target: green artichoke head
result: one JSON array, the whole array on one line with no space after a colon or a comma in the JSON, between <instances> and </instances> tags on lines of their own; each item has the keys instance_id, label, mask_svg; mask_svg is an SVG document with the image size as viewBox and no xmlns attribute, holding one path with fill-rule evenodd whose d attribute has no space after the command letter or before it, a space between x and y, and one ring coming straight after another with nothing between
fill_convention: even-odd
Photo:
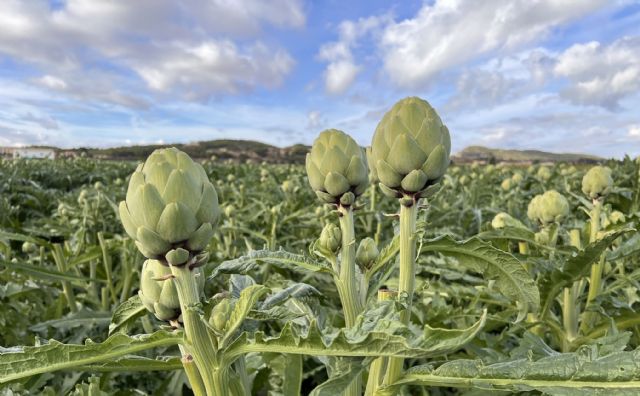
<instances>
[{"instance_id":1,"label":"green artichoke head","mask_svg":"<svg viewBox=\"0 0 640 396\"><path fill-rule=\"evenodd\" d=\"M342 234L340 228L334 224L328 223L323 229L317 243L320 248L326 252L330 252L336 255L341 246L342 238Z\"/></svg>"},{"instance_id":2,"label":"green artichoke head","mask_svg":"<svg viewBox=\"0 0 640 396\"><path fill-rule=\"evenodd\" d=\"M322 132L314 142L310 151L306 157L306 170L309 182L319 199L325 203L349 206L365 191L369 182L367 164L363 149L347 134L338 130L330 129Z\"/></svg>"},{"instance_id":3,"label":"green artichoke head","mask_svg":"<svg viewBox=\"0 0 640 396\"><path fill-rule=\"evenodd\" d=\"M356 263L362 268L370 268L377 258L379 254L378 248L375 242L372 238L368 237L360 241L359 245L356 252Z\"/></svg>"},{"instance_id":4,"label":"green artichoke head","mask_svg":"<svg viewBox=\"0 0 640 396\"><path fill-rule=\"evenodd\" d=\"M547 181L552 177L552 173L550 169L549 168L545 166L541 166L538 170L536 174L537 177L542 180Z\"/></svg>"},{"instance_id":5,"label":"green artichoke head","mask_svg":"<svg viewBox=\"0 0 640 396\"><path fill-rule=\"evenodd\" d=\"M427 189L431 185L436 184L445 173L450 163L451 142L449 132L434 109L425 101L416 97L409 97L399 101L385 114L376 129L373 137L371 153L372 162L380 182L380 187L385 194L399 198L405 195L415 196Z\"/></svg>"},{"instance_id":6,"label":"green artichoke head","mask_svg":"<svg viewBox=\"0 0 640 396\"><path fill-rule=\"evenodd\" d=\"M525 228L524 224L510 215L504 212L502 212L495 215L491 223L491 224L494 229L501 229L506 227Z\"/></svg>"},{"instance_id":7,"label":"green artichoke head","mask_svg":"<svg viewBox=\"0 0 640 396\"><path fill-rule=\"evenodd\" d=\"M511 178L507 178L502 181L501 186L502 190L507 191L511 190L512 187L514 183L513 182Z\"/></svg>"},{"instance_id":8,"label":"green artichoke head","mask_svg":"<svg viewBox=\"0 0 640 396\"><path fill-rule=\"evenodd\" d=\"M225 297L216 304L213 308L209 319L209 323L216 332L223 334L228 320L231 314L233 306L232 306L230 298Z\"/></svg>"},{"instance_id":9,"label":"green artichoke head","mask_svg":"<svg viewBox=\"0 0 640 396\"><path fill-rule=\"evenodd\" d=\"M610 168L602 166L594 166L584 176L582 180L582 192L591 199L598 199L609 194L613 185L613 181Z\"/></svg>"},{"instance_id":10,"label":"green artichoke head","mask_svg":"<svg viewBox=\"0 0 640 396\"><path fill-rule=\"evenodd\" d=\"M569 214L569 204L565 197L561 194L554 190L549 190L543 194L535 196L529 204L527 214L530 219L539 223L545 226L555 222L559 222Z\"/></svg>"},{"instance_id":11,"label":"green artichoke head","mask_svg":"<svg viewBox=\"0 0 640 396\"><path fill-rule=\"evenodd\" d=\"M181 310L177 290L171 276L171 269L158 260L149 259L144 262L141 274L139 296L144 306L160 320L165 321L180 320ZM199 272L196 277L198 288L202 294L205 281L204 276L198 267L194 270Z\"/></svg>"},{"instance_id":12,"label":"green artichoke head","mask_svg":"<svg viewBox=\"0 0 640 396\"><path fill-rule=\"evenodd\" d=\"M182 249L178 254L173 254L173 259L185 256L183 250L188 253L185 262L177 263L174 259L172 265L182 265L199 252L205 249L214 233L213 228L220 215L217 193L201 165L195 162L185 153L173 148L155 150L142 165L141 163L131 176L125 200L120 203L119 212L122 223L128 235L135 240L136 246L146 258L168 261L167 254L175 249Z\"/></svg>"}]
</instances>

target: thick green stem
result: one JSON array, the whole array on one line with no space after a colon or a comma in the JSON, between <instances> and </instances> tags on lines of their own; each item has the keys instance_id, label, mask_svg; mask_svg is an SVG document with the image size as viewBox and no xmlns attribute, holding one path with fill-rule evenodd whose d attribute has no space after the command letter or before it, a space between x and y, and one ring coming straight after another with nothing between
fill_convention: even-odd
<instances>
[{"instance_id":1,"label":"thick green stem","mask_svg":"<svg viewBox=\"0 0 640 396\"><path fill-rule=\"evenodd\" d=\"M408 324L410 320L415 278L415 242L417 211L417 202L413 201L410 205L400 204L400 242L399 249L400 263L398 293L399 297L405 299L406 309L401 312L401 320L404 324ZM390 358L384 382L385 386L394 383L401 376L404 362L403 358Z\"/></svg>"},{"instance_id":2,"label":"thick green stem","mask_svg":"<svg viewBox=\"0 0 640 396\"><path fill-rule=\"evenodd\" d=\"M202 378L196 366L192 356L187 352L184 346L180 345L180 350L183 356L181 360L190 385L193 392L195 396L207 396L206 392Z\"/></svg>"},{"instance_id":3,"label":"thick green stem","mask_svg":"<svg viewBox=\"0 0 640 396\"><path fill-rule=\"evenodd\" d=\"M595 312L590 312L589 309L592 308L594 301L600 292L603 268L604 266L604 253L598 262L592 265L590 278L589 281L589 288L582 322L580 328L584 334L592 326L596 316ZM590 214L590 218L591 222L590 227L590 243L595 243L598 238L598 233L600 230L600 219L602 207L602 200L598 199L593 199L593 207Z\"/></svg>"},{"instance_id":4,"label":"thick green stem","mask_svg":"<svg viewBox=\"0 0 640 396\"><path fill-rule=\"evenodd\" d=\"M384 357L381 357L374 360L369 369L369 375L365 392L365 396L374 396L383 381L384 374L386 370L388 362L388 358ZM378 291L378 301L385 301L397 298L397 292L386 289L382 289Z\"/></svg>"},{"instance_id":5,"label":"thick green stem","mask_svg":"<svg viewBox=\"0 0 640 396\"><path fill-rule=\"evenodd\" d=\"M61 245L56 244L53 246L53 250L52 254L55 262L58 269L61 273L66 273L67 269L67 264L66 259ZM62 281L63 291L70 309L74 313L78 312L75 297L71 283L67 281Z\"/></svg>"},{"instance_id":6,"label":"thick green stem","mask_svg":"<svg viewBox=\"0 0 640 396\"><path fill-rule=\"evenodd\" d=\"M563 324L565 335L563 342L563 352L570 352L572 349L572 344L578 336L578 323L579 309L577 303L577 299L580 293L580 289L581 287L579 282L574 282L571 288L565 288L563 292L563 302L562 306ZM569 232L570 240L570 244L574 247L581 249L580 229L574 229Z\"/></svg>"},{"instance_id":7,"label":"thick green stem","mask_svg":"<svg viewBox=\"0 0 640 396\"><path fill-rule=\"evenodd\" d=\"M346 207L340 206L338 209L340 217L340 225L342 236L342 244L340 260L339 277L336 281L341 300L345 318L345 324L347 328L354 326L357 316L364 310L364 301L361 301L361 295L358 290L358 283L356 277L356 264L355 259L356 245L352 207ZM361 378L357 378L346 391L346 395L355 396L361 396L362 381Z\"/></svg>"},{"instance_id":8,"label":"thick green stem","mask_svg":"<svg viewBox=\"0 0 640 396\"><path fill-rule=\"evenodd\" d=\"M171 266L171 269L178 294L183 320L185 342L183 345L185 349L193 358L201 376L208 396L219 396L226 395L224 388L216 385L216 379L218 372L216 365L216 346L209 334L207 329L200 317L197 306L200 302L199 292L194 272L188 268L188 264L180 267Z\"/></svg>"},{"instance_id":9,"label":"thick green stem","mask_svg":"<svg viewBox=\"0 0 640 396\"><path fill-rule=\"evenodd\" d=\"M342 244L338 283L338 287L344 312L346 327L352 327L355 323L357 315L361 313L363 309L363 302L361 301L357 286L355 256L356 246L353 215L353 211L351 207L343 207L339 207L340 219L340 225L342 236Z\"/></svg>"}]
</instances>

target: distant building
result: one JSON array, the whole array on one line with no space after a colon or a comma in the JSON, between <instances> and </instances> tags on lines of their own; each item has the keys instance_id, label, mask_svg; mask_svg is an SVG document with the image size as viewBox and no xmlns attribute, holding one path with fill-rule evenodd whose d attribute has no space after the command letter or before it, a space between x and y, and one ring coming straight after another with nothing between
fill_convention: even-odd
<instances>
[{"instance_id":1,"label":"distant building","mask_svg":"<svg viewBox=\"0 0 640 396\"><path fill-rule=\"evenodd\" d=\"M43 159L56 159L56 150L52 148L19 147L4 147L0 149L0 155L4 157L10 157L16 159L20 158Z\"/></svg>"}]
</instances>

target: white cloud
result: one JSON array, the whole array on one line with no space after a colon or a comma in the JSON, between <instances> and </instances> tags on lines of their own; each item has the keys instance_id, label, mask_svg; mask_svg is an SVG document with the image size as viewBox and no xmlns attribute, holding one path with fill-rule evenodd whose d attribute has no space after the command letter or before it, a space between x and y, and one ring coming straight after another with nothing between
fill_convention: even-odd
<instances>
[{"instance_id":1,"label":"white cloud","mask_svg":"<svg viewBox=\"0 0 640 396\"><path fill-rule=\"evenodd\" d=\"M273 87L280 85L295 63L285 50L273 50L260 43L244 48L240 48L230 40L210 40L194 46L178 44L160 49L154 62L149 62L143 59L136 59L132 67L154 91L181 93L185 99L196 100L206 99L213 93L235 93L245 90L251 90L258 86Z\"/></svg>"},{"instance_id":2,"label":"white cloud","mask_svg":"<svg viewBox=\"0 0 640 396\"><path fill-rule=\"evenodd\" d=\"M180 2L169 0L114 0L108 1L68 0L58 9L51 8L48 0L5 0L0 3L0 54L8 55L17 61L35 65L45 72L39 83L57 91L67 88L70 94L91 89L91 83L108 73L124 75L133 70L152 90L165 91L173 89L199 100L221 93L238 92L248 89L277 86L291 70L293 63L291 56L283 49L259 41L264 25L286 28L300 28L306 23L301 0L276 0L267 3L259 0L187 0ZM110 99L114 103L139 105L121 93ZM75 90L67 86L80 74L90 77L84 80L90 85L79 88L80 82L74 81ZM133 88L134 92L145 88L141 85ZM243 45L238 45L234 39L242 39Z\"/></svg>"},{"instance_id":3,"label":"white cloud","mask_svg":"<svg viewBox=\"0 0 640 396\"><path fill-rule=\"evenodd\" d=\"M345 93L354 82L358 74L363 68L354 60L353 49L358 46L358 41L365 36L370 35L381 28L382 26L390 21L390 15L382 15L365 18L361 18L356 21L345 20L339 24L338 31L339 37L337 41L327 43L321 46L318 55L318 59L328 62L327 66L324 73L325 89L329 94L338 95Z\"/></svg>"},{"instance_id":4,"label":"white cloud","mask_svg":"<svg viewBox=\"0 0 640 396\"><path fill-rule=\"evenodd\" d=\"M620 38L607 46L595 41L583 44L575 44L561 54L554 69L555 75L568 78L570 84L561 94L575 104L596 105L611 109L618 109L621 98L636 93L640 90L640 36Z\"/></svg>"},{"instance_id":5,"label":"white cloud","mask_svg":"<svg viewBox=\"0 0 640 396\"><path fill-rule=\"evenodd\" d=\"M634 125L630 125L628 128L628 133L627 133L629 137L636 138L640 139L640 125L636 124Z\"/></svg>"},{"instance_id":6,"label":"white cloud","mask_svg":"<svg viewBox=\"0 0 640 396\"><path fill-rule=\"evenodd\" d=\"M586 0L578 2L571 0L542 0L538 1L520 0L506 2L499 0L476 1L468 0L437 0L434 5L425 4L415 17L391 24L386 27L381 43L385 69L393 81L401 87L413 87L426 84L443 71L454 68L488 53L505 50L513 50L525 44L535 42L546 36L553 27L565 22L579 17L605 4L605 0Z\"/></svg>"}]
</instances>

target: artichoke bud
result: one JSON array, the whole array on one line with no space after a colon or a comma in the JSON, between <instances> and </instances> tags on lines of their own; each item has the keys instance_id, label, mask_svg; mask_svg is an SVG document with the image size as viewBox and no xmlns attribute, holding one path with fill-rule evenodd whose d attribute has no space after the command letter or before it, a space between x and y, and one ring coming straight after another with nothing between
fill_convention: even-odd
<instances>
[{"instance_id":1,"label":"artichoke bud","mask_svg":"<svg viewBox=\"0 0 640 396\"><path fill-rule=\"evenodd\" d=\"M625 216L622 212L615 210L608 217L610 223L614 225L616 224L623 223L627 220Z\"/></svg>"},{"instance_id":2,"label":"artichoke bud","mask_svg":"<svg viewBox=\"0 0 640 396\"><path fill-rule=\"evenodd\" d=\"M209 323L216 332L220 334L224 334L224 330L227 322L231 314L232 309L232 305L229 298L224 298L216 304L213 308L209 319Z\"/></svg>"},{"instance_id":3,"label":"artichoke bud","mask_svg":"<svg viewBox=\"0 0 640 396\"><path fill-rule=\"evenodd\" d=\"M396 191L396 195L415 195L439 181L449 166L451 145L449 132L434 109L425 101L416 97L410 97L397 102L383 117L375 131L371 148L371 165L375 170L380 183L388 190ZM383 188L383 192L387 195L391 194Z\"/></svg>"},{"instance_id":4,"label":"artichoke bud","mask_svg":"<svg viewBox=\"0 0 640 396\"><path fill-rule=\"evenodd\" d=\"M507 227L526 228L523 223L504 212L500 212L492 220L491 224L494 229L501 229Z\"/></svg>"},{"instance_id":5,"label":"artichoke bud","mask_svg":"<svg viewBox=\"0 0 640 396\"><path fill-rule=\"evenodd\" d=\"M541 245L545 246L549 245L550 240L549 233L545 230L544 229L540 231L536 233L535 232L534 238L535 242Z\"/></svg>"},{"instance_id":6,"label":"artichoke bud","mask_svg":"<svg viewBox=\"0 0 640 396\"><path fill-rule=\"evenodd\" d=\"M542 194L534 197L529 204L527 214L530 219L539 223L545 226L555 222L561 221L569 212L569 204L565 197L561 194L554 190L550 190Z\"/></svg>"},{"instance_id":7,"label":"artichoke bud","mask_svg":"<svg viewBox=\"0 0 640 396\"><path fill-rule=\"evenodd\" d=\"M511 178L511 179L513 183L517 184L521 183L523 179L523 175L520 173L514 173Z\"/></svg>"},{"instance_id":8,"label":"artichoke bud","mask_svg":"<svg viewBox=\"0 0 640 396\"><path fill-rule=\"evenodd\" d=\"M584 176L582 180L582 192L591 199L598 199L609 194L613 185L613 181L610 168L601 166L595 166L588 171Z\"/></svg>"},{"instance_id":9,"label":"artichoke bud","mask_svg":"<svg viewBox=\"0 0 640 396\"><path fill-rule=\"evenodd\" d=\"M509 179L504 179L501 184L501 186L502 190L507 191L511 190L512 186L512 179L508 178Z\"/></svg>"},{"instance_id":10,"label":"artichoke bud","mask_svg":"<svg viewBox=\"0 0 640 396\"><path fill-rule=\"evenodd\" d=\"M314 142L310 151L307 155L305 165L309 183L319 199L325 203L347 205L343 202L352 202L366 190L369 180L367 164L364 151L350 136L339 130L331 129L322 132ZM344 194L351 195L343 199Z\"/></svg>"},{"instance_id":11,"label":"artichoke bud","mask_svg":"<svg viewBox=\"0 0 640 396\"><path fill-rule=\"evenodd\" d=\"M542 180L547 181L551 178L552 174L550 169L544 166L543 166L539 168L536 174L537 177Z\"/></svg>"},{"instance_id":12,"label":"artichoke bud","mask_svg":"<svg viewBox=\"0 0 640 396\"><path fill-rule=\"evenodd\" d=\"M201 165L195 162L186 154L174 148L156 150L136 170L130 178L125 201L120 202L119 209L120 218L126 232L135 242L142 254L151 259L165 260L169 251L180 248L196 253L204 249L213 235L213 226L217 223L220 213L217 193Z\"/></svg>"},{"instance_id":13,"label":"artichoke bud","mask_svg":"<svg viewBox=\"0 0 640 396\"><path fill-rule=\"evenodd\" d=\"M336 255L341 246L342 234L340 228L334 224L330 223L324 227L318 240L318 246L322 249L332 253Z\"/></svg>"},{"instance_id":14,"label":"artichoke bud","mask_svg":"<svg viewBox=\"0 0 640 396\"><path fill-rule=\"evenodd\" d=\"M27 241L23 243L21 248L23 253L27 253L27 254L36 252L38 249L36 244Z\"/></svg>"},{"instance_id":15,"label":"artichoke bud","mask_svg":"<svg viewBox=\"0 0 640 396\"><path fill-rule=\"evenodd\" d=\"M290 180L286 180L282 183L281 187L282 191L286 194L288 194L294 192L294 189L295 187L292 181Z\"/></svg>"},{"instance_id":16,"label":"artichoke bud","mask_svg":"<svg viewBox=\"0 0 640 396\"><path fill-rule=\"evenodd\" d=\"M374 240L368 236L360 242L356 252L356 261L358 265L362 268L369 269L373 264L379 255L379 251Z\"/></svg>"},{"instance_id":17,"label":"artichoke bud","mask_svg":"<svg viewBox=\"0 0 640 396\"><path fill-rule=\"evenodd\" d=\"M225 205L224 211L225 217L230 218L234 215L235 211L235 207L232 205L227 205L226 207Z\"/></svg>"}]
</instances>

